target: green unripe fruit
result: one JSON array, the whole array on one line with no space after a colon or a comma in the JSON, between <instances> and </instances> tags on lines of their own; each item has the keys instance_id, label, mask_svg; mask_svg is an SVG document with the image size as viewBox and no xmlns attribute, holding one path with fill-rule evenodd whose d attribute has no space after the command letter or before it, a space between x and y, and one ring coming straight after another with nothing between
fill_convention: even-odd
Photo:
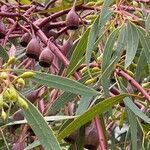
<instances>
[{"instance_id":1,"label":"green unripe fruit","mask_svg":"<svg viewBox=\"0 0 150 150\"><path fill-rule=\"evenodd\" d=\"M87 20L93 20L98 16L94 14L95 15L89 15L84 18Z\"/></svg>"},{"instance_id":2,"label":"green unripe fruit","mask_svg":"<svg viewBox=\"0 0 150 150\"><path fill-rule=\"evenodd\" d=\"M0 77L2 79L7 79L8 75L6 72L1 72Z\"/></svg>"},{"instance_id":3,"label":"green unripe fruit","mask_svg":"<svg viewBox=\"0 0 150 150\"><path fill-rule=\"evenodd\" d=\"M3 121L5 121L7 117L7 116L6 112L2 109L1 117Z\"/></svg>"},{"instance_id":4,"label":"green unripe fruit","mask_svg":"<svg viewBox=\"0 0 150 150\"><path fill-rule=\"evenodd\" d=\"M102 63L103 56L103 52L98 58L97 56L97 63L100 63L98 64Z\"/></svg>"},{"instance_id":5,"label":"green unripe fruit","mask_svg":"<svg viewBox=\"0 0 150 150\"><path fill-rule=\"evenodd\" d=\"M134 7L138 7L138 2L134 1L132 1L132 3Z\"/></svg>"},{"instance_id":6,"label":"green unripe fruit","mask_svg":"<svg viewBox=\"0 0 150 150\"><path fill-rule=\"evenodd\" d=\"M150 82L146 82L148 83L143 83L142 86L144 88L150 88Z\"/></svg>"},{"instance_id":7,"label":"green unripe fruit","mask_svg":"<svg viewBox=\"0 0 150 150\"><path fill-rule=\"evenodd\" d=\"M96 6L101 6L103 4L104 0L100 0L96 2L95 5Z\"/></svg>"},{"instance_id":8,"label":"green unripe fruit","mask_svg":"<svg viewBox=\"0 0 150 150\"><path fill-rule=\"evenodd\" d=\"M88 80L85 82L85 85L89 85L95 83L97 80L97 78L92 78Z\"/></svg>"},{"instance_id":9,"label":"green unripe fruit","mask_svg":"<svg viewBox=\"0 0 150 150\"><path fill-rule=\"evenodd\" d=\"M96 2L89 2L85 5L90 6L94 6Z\"/></svg>"},{"instance_id":10,"label":"green unripe fruit","mask_svg":"<svg viewBox=\"0 0 150 150\"><path fill-rule=\"evenodd\" d=\"M25 80L22 78L18 78L20 79L16 79L18 80L16 81L19 85L24 86L25 86Z\"/></svg>"},{"instance_id":11,"label":"green unripe fruit","mask_svg":"<svg viewBox=\"0 0 150 150\"><path fill-rule=\"evenodd\" d=\"M18 97L18 101L17 102L19 106L25 109L28 109L28 105L26 101L22 98L19 96Z\"/></svg>"},{"instance_id":12,"label":"green unripe fruit","mask_svg":"<svg viewBox=\"0 0 150 150\"><path fill-rule=\"evenodd\" d=\"M10 57L7 63L7 65L10 65L15 63L16 59L15 57Z\"/></svg>"},{"instance_id":13,"label":"green unripe fruit","mask_svg":"<svg viewBox=\"0 0 150 150\"><path fill-rule=\"evenodd\" d=\"M83 67L81 70L81 74L83 75L87 70L87 67Z\"/></svg>"},{"instance_id":14,"label":"green unripe fruit","mask_svg":"<svg viewBox=\"0 0 150 150\"><path fill-rule=\"evenodd\" d=\"M127 73L132 77L134 77L134 73L132 71L128 70L127 69Z\"/></svg>"},{"instance_id":15,"label":"green unripe fruit","mask_svg":"<svg viewBox=\"0 0 150 150\"><path fill-rule=\"evenodd\" d=\"M17 100L18 95L15 88L12 86L10 86L9 91L10 95L10 99L13 103L14 102Z\"/></svg>"},{"instance_id":16,"label":"green unripe fruit","mask_svg":"<svg viewBox=\"0 0 150 150\"><path fill-rule=\"evenodd\" d=\"M4 95L0 94L0 110L3 106L3 96Z\"/></svg>"},{"instance_id":17,"label":"green unripe fruit","mask_svg":"<svg viewBox=\"0 0 150 150\"><path fill-rule=\"evenodd\" d=\"M8 87L3 94L3 96L4 100L9 101L10 100L10 96L9 89Z\"/></svg>"},{"instance_id":18,"label":"green unripe fruit","mask_svg":"<svg viewBox=\"0 0 150 150\"><path fill-rule=\"evenodd\" d=\"M18 77L20 78L24 78L22 79L26 78L30 78L34 76L36 74L30 71L27 72L25 72Z\"/></svg>"},{"instance_id":19,"label":"green unripe fruit","mask_svg":"<svg viewBox=\"0 0 150 150\"><path fill-rule=\"evenodd\" d=\"M98 67L93 67L91 71L92 73L101 71L102 70Z\"/></svg>"}]
</instances>

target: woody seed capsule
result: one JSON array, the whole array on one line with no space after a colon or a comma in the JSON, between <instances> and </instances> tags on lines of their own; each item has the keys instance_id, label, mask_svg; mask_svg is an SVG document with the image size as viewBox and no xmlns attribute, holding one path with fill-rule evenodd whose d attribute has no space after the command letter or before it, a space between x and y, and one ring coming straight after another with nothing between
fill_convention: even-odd
<instances>
[{"instance_id":1,"label":"woody seed capsule","mask_svg":"<svg viewBox=\"0 0 150 150\"><path fill-rule=\"evenodd\" d=\"M70 40L65 41L61 49L62 49L63 54L65 55L70 51L73 46L73 41L69 39Z\"/></svg>"},{"instance_id":2,"label":"woody seed capsule","mask_svg":"<svg viewBox=\"0 0 150 150\"><path fill-rule=\"evenodd\" d=\"M41 47L39 42L37 38L32 38L30 42L28 44L26 50L26 55L27 57L35 59L37 61L38 61L41 51Z\"/></svg>"},{"instance_id":3,"label":"woody seed capsule","mask_svg":"<svg viewBox=\"0 0 150 150\"><path fill-rule=\"evenodd\" d=\"M46 47L41 53L39 59L39 64L43 67L50 67L50 66L52 63L54 56L48 47Z\"/></svg>"},{"instance_id":4,"label":"woody seed capsule","mask_svg":"<svg viewBox=\"0 0 150 150\"><path fill-rule=\"evenodd\" d=\"M66 26L69 28L67 29L74 30L78 29L79 25L79 17L75 11L75 7L73 6L71 10L69 12L66 17Z\"/></svg>"},{"instance_id":5,"label":"woody seed capsule","mask_svg":"<svg viewBox=\"0 0 150 150\"><path fill-rule=\"evenodd\" d=\"M25 33L22 37L20 41L20 45L23 47L26 47L30 41L31 39L31 38L29 34L30 33Z\"/></svg>"}]
</instances>

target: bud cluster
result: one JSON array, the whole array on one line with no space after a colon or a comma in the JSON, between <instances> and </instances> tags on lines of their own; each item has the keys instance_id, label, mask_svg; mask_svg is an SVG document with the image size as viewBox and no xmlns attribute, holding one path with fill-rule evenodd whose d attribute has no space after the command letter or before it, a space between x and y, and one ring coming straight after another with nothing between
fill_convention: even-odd
<instances>
[{"instance_id":1,"label":"bud cluster","mask_svg":"<svg viewBox=\"0 0 150 150\"><path fill-rule=\"evenodd\" d=\"M25 85L25 79L33 77L34 73L30 71L22 73L22 74L18 76L13 74L9 70L9 66L15 63L15 59L14 57L10 57L8 61L3 65L3 69L0 70L0 108L1 118L5 121L7 117L7 113L6 111L10 106L11 105L15 105L19 106L19 107L24 109L28 109L28 105L26 101L19 95L18 90L23 88Z\"/></svg>"}]
</instances>

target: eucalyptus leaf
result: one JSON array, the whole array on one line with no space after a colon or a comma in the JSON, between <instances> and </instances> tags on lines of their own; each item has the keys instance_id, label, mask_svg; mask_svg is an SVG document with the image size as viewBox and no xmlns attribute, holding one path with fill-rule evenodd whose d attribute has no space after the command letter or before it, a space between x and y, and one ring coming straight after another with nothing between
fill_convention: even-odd
<instances>
[{"instance_id":1,"label":"eucalyptus leaf","mask_svg":"<svg viewBox=\"0 0 150 150\"><path fill-rule=\"evenodd\" d=\"M126 110L127 108L127 116L129 121L130 127L131 136L131 140L132 146L131 144L132 150L137 150L137 138L138 140L137 135L138 132L137 127L137 120L135 115L127 106Z\"/></svg>"},{"instance_id":2,"label":"eucalyptus leaf","mask_svg":"<svg viewBox=\"0 0 150 150\"><path fill-rule=\"evenodd\" d=\"M123 95L119 95L114 97L108 98L101 102L100 102L88 110L83 114L73 121L62 131L60 133L58 136L58 139L61 140L72 133L74 131L81 127L83 125L90 121L91 119L99 114L101 114L105 112L114 105L121 101L122 100L128 95L126 94L121 94Z\"/></svg>"},{"instance_id":3,"label":"eucalyptus leaf","mask_svg":"<svg viewBox=\"0 0 150 150\"><path fill-rule=\"evenodd\" d=\"M66 73L68 77L72 74L74 73L75 69L74 69L76 65L82 58L84 53L85 53L87 42L90 29L89 27L84 33L82 37L80 39L76 47L75 48L71 57L71 59L68 67Z\"/></svg>"},{"instance_id":4,"label":"eucalyptus leaf","mask_svg":"<svg viewBox=\"0 0 150 150\"><path fill-rule=\"evenodd\" d=\"M23 109L23 110L25 117L27 120L29 124L33 130L34 132L37 136L41 144L44 148L46 150L53 150L55 146L55 150L61 150L60 146L50 126L48 126L48 125L44 119L42 115L36 107L22 95L21 95L23 98L24 99L27 101L28 105L29 108L27 109Z\"/></svg>"},{"instance_id":5,"label":"eucalyptus leaf","mask_svg":"<svg viewBox=\"0 0 150 150\"><path fill-rule=\"evenodd\" d=\"M137 30L135 26L134 26L130 23L128 23L127 26L127 48L126 53L125 64L125 68L127 68L132 62L134 58L135 57L139 42L139 35Z\"/></svg>"},{"instance_id":6,"label":"eucalyptus leaf","mask_svg":"<svg viewBox=\"0 0 150 150\"><path fill-rule=\"evenodd\" d=\"M99 95L99 93L93 89L86 86L74 80L72 80L68 78L62 77L55 75L45 73L35 72L35 75L32 80L40 84L48 86L48 87L57 88L67 92L70 92L76 94L88 96L95 96Z\"/></svg>"},{"instance_id":7,"label":"eucalyptus leaf","mask_svg":"<svg viewBox=\"0 0 150 150\"><path fill-rule=\"evenodd\" d=\"M9 58L9 56L6 50L0 45L0 57L3 58L4 61L7 62Z\"/></svg>"},{"instance_id":8,"label":"eucalyptus leaf","mask_svg":"<svg viewBox=\"0 0 150 150\"><path fill-rule=\"evenodd\" d=\"M147 61L149 68L149 72L150 70L150 58L149 60L150 56L150 36L146 34L146 33L143 29L139 28L138 27L138 31L141 43L143 47L144 51Z\"/></svg>"}]
</instances>

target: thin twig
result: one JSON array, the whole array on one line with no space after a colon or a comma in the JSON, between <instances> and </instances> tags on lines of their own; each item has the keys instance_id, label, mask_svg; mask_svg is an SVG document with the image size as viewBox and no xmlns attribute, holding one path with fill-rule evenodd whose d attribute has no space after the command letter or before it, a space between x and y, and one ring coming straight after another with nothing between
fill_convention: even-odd
<instances>
[{"instance_id":1,"label":"thin twig","mask_svg":"<svg viewBox=\"0 0 150 150\"><path fill-rule=\"evenodd\" d=\"M116 69L116 71L117 75L125 78L129 83L140 91L149 102L150 102L150 96L140 84L129 75L124 71L120 69Z\"/></svg>"}]
</instances>

